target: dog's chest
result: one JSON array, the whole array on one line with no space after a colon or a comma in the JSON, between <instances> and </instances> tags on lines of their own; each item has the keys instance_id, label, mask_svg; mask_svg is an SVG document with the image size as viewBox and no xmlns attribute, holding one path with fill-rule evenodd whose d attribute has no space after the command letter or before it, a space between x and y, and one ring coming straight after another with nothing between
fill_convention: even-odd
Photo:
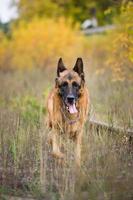
<instances>
[{"instance_id":1,"label":"dog's chest","mask_svg":"<svg viewBox=\"0 0 133 200\"><path fill-rule=\"evenodd\" d=\"M70 122L72 123L65 121L63 124L64 133L71 135L75 134L81 130L81 126L79 122L78 121L76 122Z\"/></svg>"}]
</instances>

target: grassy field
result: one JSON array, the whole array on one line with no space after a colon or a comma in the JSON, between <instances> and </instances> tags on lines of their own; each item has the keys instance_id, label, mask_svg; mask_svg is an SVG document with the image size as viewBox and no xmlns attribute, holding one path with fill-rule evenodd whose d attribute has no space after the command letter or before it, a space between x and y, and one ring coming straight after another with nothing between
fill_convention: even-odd
<instances>
[{"instance_id":1,"label":"grassy field","mask_svg":"<svg viewBox=\"0 0 133 200\"><path fill-rule=\"evenodd\" d=\"M76 168L74 160L73 142L66 137L59 139L63 146L66 158L63 166L51 157L51 147L48 142L49 135L50 131L46 127L47 112L46 105L46 99L49 91L54 83L55 73L45 70L36 69L27 72L18 71L0 72L0 186L0 199L6 199L5 194L26 196L30 194L37 199L56 200L60 199L65 200L112 200L129 200L133 199L133 149L124 133L110 134L106 131L101 131L97 134L97 130L89 128L89 118L85 127L82 150L82 164L80 169ZM107 122L111 125L118 125L124 127L125 129L132 128L132 117L133 113L132 96L132 87L129 83L123 82L110 82L109 73L98 75L91 69L87 67L88 61L85 60L86 70L86 80L90 93L92 111L90 117ZM97 63L93 63L94 69Z\"/></svg>"}]
</instances>

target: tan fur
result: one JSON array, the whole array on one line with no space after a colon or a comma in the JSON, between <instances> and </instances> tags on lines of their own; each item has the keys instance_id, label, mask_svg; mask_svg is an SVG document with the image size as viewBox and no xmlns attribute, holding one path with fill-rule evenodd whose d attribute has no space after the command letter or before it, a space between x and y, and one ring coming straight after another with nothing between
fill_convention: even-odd
<instances>
[{"instance_id":1,"label":"tan fur","mask_svg":"<svg viewBox=\"0 0 133 200\"><path fill-rule=\"evenodd\" d=\"M61 98L59 95L59 89L57 84L50 93L48 99L48 103L49 123L49 127L52 128L52 137L53 155L59 158L63 158L64 157L63 153L61 153L57 139L57 135L61 132L70 136L70 138L73 138L76 144L76 161L80 166L81 152L81 146L83 131L84 124L88 116L89 102L88 90L85 84L80 88L80 97L77 102L77 107L79 111L79 113L73 114L68 113L67 111L63 110L63 103ZM61 73L60 74L59 80L58 80L60 83L65 80L69 83L72 81L76 81L78 83L82 82L80 77L77 73L72 70L66 70ZM71 75L72 76L72 80L68 80L68 75L70 76ZM74 123L69 123L72 122Z\"/></svg>"}]
</instances>

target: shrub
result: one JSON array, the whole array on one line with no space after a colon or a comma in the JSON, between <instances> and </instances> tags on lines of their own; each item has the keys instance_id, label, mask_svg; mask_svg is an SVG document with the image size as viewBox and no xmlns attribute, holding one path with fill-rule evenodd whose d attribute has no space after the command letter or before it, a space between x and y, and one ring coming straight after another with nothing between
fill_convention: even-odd
<instances>
[{"instance_id":1,"label":"shrub","mask_svg":"<svg viewBox=\"0 0 133 200\"><path fill-rule=\"evenodd\" d=\"M133 80L133 72L132 68L133 64L133 20L133 3L131 2L130 2L127 4L122 6L121 8L121 12L120 16L116 19L116 23L117 25L116 30L115 30L110 34L109 38L112 43L109 48L109 52L108 65L112 69L114 76L114 80L120 80L122 81L126 79L129 80Z\"/></svg>"},{"instance_id":2,"label":"shrub","mask_svg":"<svg viewBox=\"0 0 133 200\"><path fill-rule=\"evenodd\" d=\"M8 48L10 45L10 52L12 52L10 67L14 68L25 69L30 69L34 67L41 67L43 68L55 62L61 56L71 61L71 57L77 57L82 51L82 45L83 39L82 35L78 31L78 25L73 25L71 20L67 21L63 18L61 18L57 21L50 19L43 19L35 18L30 22L28 23L24 21L20 21L18 25L12 27L12 38L8 42ZM4 59L8 53L6 51L5 53L1 55Z\"/></svg>"},{"instance_id":3,"label":"shrub","mask_svg":"<svg viewBox=\"0 0 133 200\"><path fill-rule=\"evenodd\" d=\"M5 70L9 68L10 64L11 54L10 47L10 43L8 39L1 30L0 35L0 69L1 69Z\"/></svg>"}]
</instances>

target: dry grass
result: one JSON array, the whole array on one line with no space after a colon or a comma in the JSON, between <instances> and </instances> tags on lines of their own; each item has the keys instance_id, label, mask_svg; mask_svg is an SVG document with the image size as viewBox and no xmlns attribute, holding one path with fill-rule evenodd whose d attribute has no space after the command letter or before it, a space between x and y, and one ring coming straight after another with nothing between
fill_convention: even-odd
<instances>
[{"instance_id":1,"label":"dry grass","mask_svg":"<svg viewBox=\"0 0 133 200\"><path fill-rule=\"evenodd\" d=\"M55 78L48 76L49 72L36 70L27 73L21 72L0 73L0 153L0 192L8 194L21 194L22 196L30 194L38 199L43 199L56 200L60 199L65 200L94 200L108 200L112 199L129 200L133 198L133 155L132 148L128 143L124 134L109 134L105 131L97 133L96 129L90 129L87 122L84 133L82 152L82 164L80 169L77 169L74 160L74 144L66 137L60 137L60 142L66 157L65 161L62 165L52 158L51 153L51 147L48 141L50 132L46 127L46 113L45 100L52 81ZM102 92L105 82L100 82L99 79L90 76L89 80L86 78L91 90L91 99L94 105L95 112L95 116L101 118L107 118L108 114L108 106L111 105L112 110L117 101L116 111L115 109L116 118L112 120L118 119L119 105L123 105L118 97L111 100L111 104L106 100L118 92L114 85L113 95L111 92L112 85L104 90L104 96ZM130 102L130 98L126 100L123 93L119 92L120 98L124 100L128 109L131 107ZM122 122L125 127L131 127L131 123L128 125L126 116L123 122ZM112 117L113 113L110 114L110 120ZM100 110L100 114L96 113ZM130 122L131 120L131 116L129 116ZM98 87L96 83L99 83ZM106 107L102 106L106 104Z\"/></svg>"}]
</instances>

